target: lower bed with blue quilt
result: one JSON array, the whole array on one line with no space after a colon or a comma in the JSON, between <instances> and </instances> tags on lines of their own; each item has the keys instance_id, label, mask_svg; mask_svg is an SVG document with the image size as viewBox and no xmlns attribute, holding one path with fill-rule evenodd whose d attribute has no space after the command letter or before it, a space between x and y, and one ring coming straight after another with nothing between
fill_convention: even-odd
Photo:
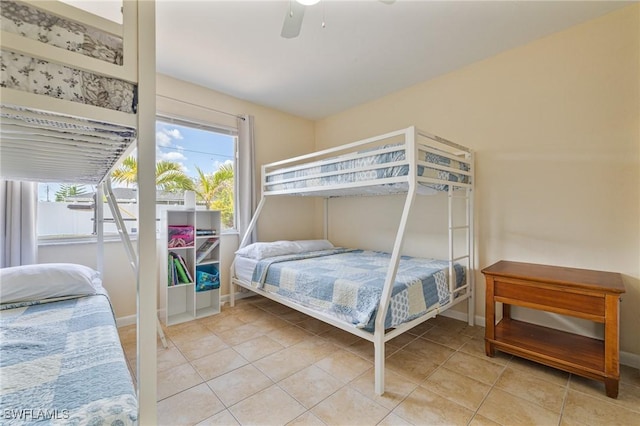
<instances>
[{"instance_id":1,"label":"lower bed with blue quilt","mask_svg":"<svg viewBox=\"0 0 640 426\"><path fill-rule=\"evenodd\" d=\"M0 382L0 424L43 424L96 425L128 425L137 423L138 409L136 395L120 342L111 306L106 293L97 291L97 294L46 303L17 303L3 306L0 312Z\"/></svg>"},{"instance_id":2,"label":"lower bed with blue quilt","mask_svg":"<svg viewBox=\"0 0 640 426\"><path fill-rule=\"evenodd\" d=\"M251 286L275 294L304 306L330 315L368 331L373 331L376 313L378 308L390 260L390 254L382 252L340 248L269 257L258 261L253 272ZM399 265L385 321L385 328L391 328L419 317L450 301L449 274L449 261L402 256ZM454 263L455 287L460 287L466 282L464 267Z\"/></svg>"}]
</instances>

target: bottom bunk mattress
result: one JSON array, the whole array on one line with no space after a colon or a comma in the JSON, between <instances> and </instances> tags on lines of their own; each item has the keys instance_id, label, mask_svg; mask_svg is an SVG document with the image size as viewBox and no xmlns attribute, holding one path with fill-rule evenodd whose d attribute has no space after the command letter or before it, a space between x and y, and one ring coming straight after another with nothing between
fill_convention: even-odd
<instances>
[{"instance_id":1,"label":"bottom bunk mattress","mask_svg":"<svg viewBox=\"0 0 640 426\"><path fill-rule=\"evenodd\" d=\"M109 300L105 292L98 290L97 294L47 303L20 303L3 306L0 312L0 419L2 424L28 424L40 422L71 424L135 424L137 420L137 402L136 395L120 342Z\"/></svg>"},{"instance_id":2,"label":"bottom bunk mattress","mask_svg":"<svg viewBox=\"0 0 640 426\"><path fill-rule=\"evenodd\" d=\"M273 293L302 305L325 313L369 331L373 331L375 319L391 256L389 253L352 249L334 248L325 250L278 256L259 260L255 265L251 279L252 287ZM450 301L449 261L402 256L399 265L385 322L385 328L390 328L412 320ZM455 287L460 287L466 282L464 267L454 263Z\"/></svg>"}]
</instances>

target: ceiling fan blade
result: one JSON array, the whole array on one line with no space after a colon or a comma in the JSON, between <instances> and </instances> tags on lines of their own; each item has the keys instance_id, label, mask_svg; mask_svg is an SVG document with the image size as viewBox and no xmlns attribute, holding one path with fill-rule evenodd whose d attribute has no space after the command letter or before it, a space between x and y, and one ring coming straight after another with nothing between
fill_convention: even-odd
<instances>
[{"instance_id":1,"label":"ceiling fan blade","mask_svg":"<svg viewBox=\"0 0 640 426\"><path fill-rule=\"evenodd\" d=\"M305 10L306 7L297 2L292 0L285 16L285 18L282 29L281 34L282 38L294 38L298 36L300 32Z\"/></svg>"}]
</instances>

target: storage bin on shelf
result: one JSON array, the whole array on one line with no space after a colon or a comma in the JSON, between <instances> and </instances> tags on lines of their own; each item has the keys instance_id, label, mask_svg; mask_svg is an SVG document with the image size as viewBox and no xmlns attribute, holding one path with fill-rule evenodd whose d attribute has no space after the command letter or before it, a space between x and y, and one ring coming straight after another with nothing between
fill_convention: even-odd
<instances>
[{"instance_id":1,"label":"storage bin on shelf","mask_svg":"<svg viewBox=\"0 0 640 426\"><path fill-rule=\"evenodd\" d=\"M198 292L207 291L219 288L220 284L220 280L219 271L216 265L209 264L207 265L200 265L196 267L196 291Z\"/></svg>"},{"instance_id":2,"label":"storage bin on shelf","mask_svg":"<svg viewBox=\"0 0 640 426\"><path fill-rule=\"evenodd\" d=\"M194 243L194 227L190 225L168 225L168 248L188 247L192 247Z\"/></svg>"}]
</instances>

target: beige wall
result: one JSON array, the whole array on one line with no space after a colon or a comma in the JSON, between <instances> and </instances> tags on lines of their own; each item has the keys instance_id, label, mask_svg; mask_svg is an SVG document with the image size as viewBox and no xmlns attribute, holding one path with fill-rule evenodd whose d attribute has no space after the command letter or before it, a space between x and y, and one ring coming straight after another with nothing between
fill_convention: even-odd
<instances>
[{"instance_id":1,"label":"beige wall","mask_svg":"<svg viewBox=\"0 0 640 426\"><path fill-rule=\"evenodd\" d=\"M621 350L640 356L640 85L640 5L634 5L613 13L380 99L316 122L316 150L414 124L418 127L473 148L477 153L476 225L478 270L502 259L621 272L627 290L621 306ZM332 237L337 243L370 247L390 246L401 206L400 199L375 199L341 200L331 205ZM407 245L412 252L433 247L421 222L433 213L431 200L422 196L411 224ZM567 324L541 314L522 311L518 314L539 321L598 335L598 327L571 321ZM484 317L484 280L477 271L477 313Z\"/></svg>"}]
</instances>

